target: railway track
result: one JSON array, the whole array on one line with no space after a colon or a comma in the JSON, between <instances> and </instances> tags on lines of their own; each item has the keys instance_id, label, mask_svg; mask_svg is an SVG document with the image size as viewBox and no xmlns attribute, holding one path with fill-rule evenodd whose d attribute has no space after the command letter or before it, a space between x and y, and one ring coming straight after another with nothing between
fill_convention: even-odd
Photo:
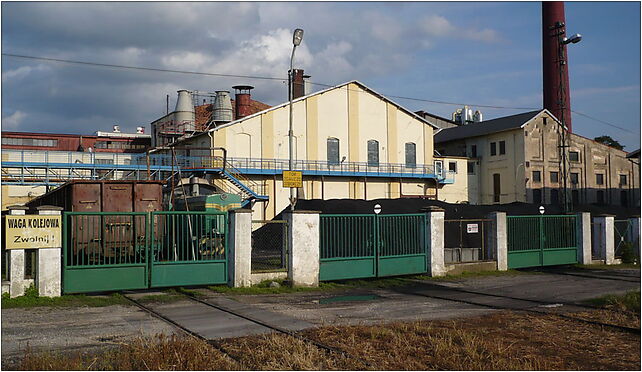
<instances>
[{"instance_id":1,"label":"railway track","mask_svg":"<svg viewBox=\"0 0 642 372\"><path fill-rule=\"evenodd\" d=\"M422 297L431 298L477 306L489 308L496 310L504 310L519 311L547 315L553 315L562 318L615 329L629 333L637 334L641 334L641 329L590 320L549 311L533 309L532 307L526 308L516 308L505 306L492 305L468 300L459 299L431 294L427 294L414 291L401 291L404 293ZM447 290L457 292L484 296L488 297L503 298L519 301L535 303L539 306L553 306L558 304L583 308L592 309L590 310L600 309L599 307L581 304L571 303L554 303L528 299L519 298L508 296L496 295L480 292L463 290L455 288L447 288Z\"/></svg>"},{"instance_id":2,"label":"railway track","mask_svg":"<svg viewBox=\"0 0 642 372\"><path fill-rule=\"evenodd\" d=\"M368 367L372 366L369 362L336 348L306 337L294 332L237 312L225 307L208 302L188 294L182 293L185 298L245 320L268 329L275 332L287 335L314 346L330 354L335 353L351 359L357 360ZM204 341L237 362L243 364L242 360L231 353L222 346L219 342L207 338L193 331L155 310L126 295L123 296L128 300L144 311L161 320L173 326L188 335Z\"/></svg>"}]
</instances>

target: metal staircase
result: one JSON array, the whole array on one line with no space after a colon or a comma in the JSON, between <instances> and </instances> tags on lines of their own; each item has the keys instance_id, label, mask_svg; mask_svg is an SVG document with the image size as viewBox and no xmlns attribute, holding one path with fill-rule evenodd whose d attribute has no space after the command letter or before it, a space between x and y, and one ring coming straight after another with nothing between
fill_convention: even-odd
<instances>
[{"instance_id":1,"label":"metal staircase","mask_svg":"<svg viewBox=\"0 0 642 372\"><path fill-rule=\"evenodd\" d=\"M246 206L251 203L257 201L261 202L266 201L270 198L264 194L262 186L246 177L237 169L228 162L226 160L223 168L219 170L218 174L221 178L226 180L233 185L237 189L238 189L243 198L242 206Z\"/></svg>"}]
</instances>

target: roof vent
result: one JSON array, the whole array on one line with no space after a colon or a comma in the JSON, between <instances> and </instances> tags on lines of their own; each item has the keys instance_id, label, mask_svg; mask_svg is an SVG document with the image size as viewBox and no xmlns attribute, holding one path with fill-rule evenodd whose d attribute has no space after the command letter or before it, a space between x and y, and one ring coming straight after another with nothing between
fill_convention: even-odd
<instances>
[{"instance_id":1,"label":"roof vent","mask_svg":"<svg viewBox=\"0 0 642 372\"><path fill-rule=\"evenodd\" d=\"M118 133L122 132L120 130L120 126L118 125L114 125L113 127L113 131L114 133Z\"/></svg>"}]
</instances>

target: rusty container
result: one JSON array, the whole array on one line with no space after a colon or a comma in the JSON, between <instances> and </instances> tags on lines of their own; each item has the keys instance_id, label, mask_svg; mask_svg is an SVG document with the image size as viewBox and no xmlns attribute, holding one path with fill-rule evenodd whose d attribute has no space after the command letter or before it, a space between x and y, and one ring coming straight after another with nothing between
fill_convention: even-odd
<instances>
[{"instance_id":1,"label":"rusty container","mask_svg":"<svg viewBox=\"0 0 642 372\"><path fill-rule=\"evenodd\" d=\"M162 210L162 181L139 181L115 180L94 181L77 180L66 183L26 204L32 210L41 205L53 205L61 207L66 211L77 212L121 212L123 215L72 215L66 222L70 241L76 259L88 264L104 264L120 262L136 255L148 244L147 225L147 216L127 214L130 212L149 212Z\"/></svg>"}]
</instances>

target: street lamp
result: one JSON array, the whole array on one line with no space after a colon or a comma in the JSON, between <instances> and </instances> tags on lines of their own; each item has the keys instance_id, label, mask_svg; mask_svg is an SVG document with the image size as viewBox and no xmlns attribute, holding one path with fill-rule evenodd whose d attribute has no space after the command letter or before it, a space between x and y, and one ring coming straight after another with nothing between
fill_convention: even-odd
<instances>
[{"instance_id":1,"label":"street lamp","mask_svg":"<svg viewBox=\"0 0 642 372\"><path fill-rule=\"evenodd\" d=\"M296 47L300 45L302 41L304 31L298 27L293 34L293 47L290 61L289 82L289 130L288 134L289 138L289 171L293 171L293 149L294 145L293 124L293 64ZM290 207L293 211L296 201L296 188L290 187Z\"/></svg>"}]
</instances>

